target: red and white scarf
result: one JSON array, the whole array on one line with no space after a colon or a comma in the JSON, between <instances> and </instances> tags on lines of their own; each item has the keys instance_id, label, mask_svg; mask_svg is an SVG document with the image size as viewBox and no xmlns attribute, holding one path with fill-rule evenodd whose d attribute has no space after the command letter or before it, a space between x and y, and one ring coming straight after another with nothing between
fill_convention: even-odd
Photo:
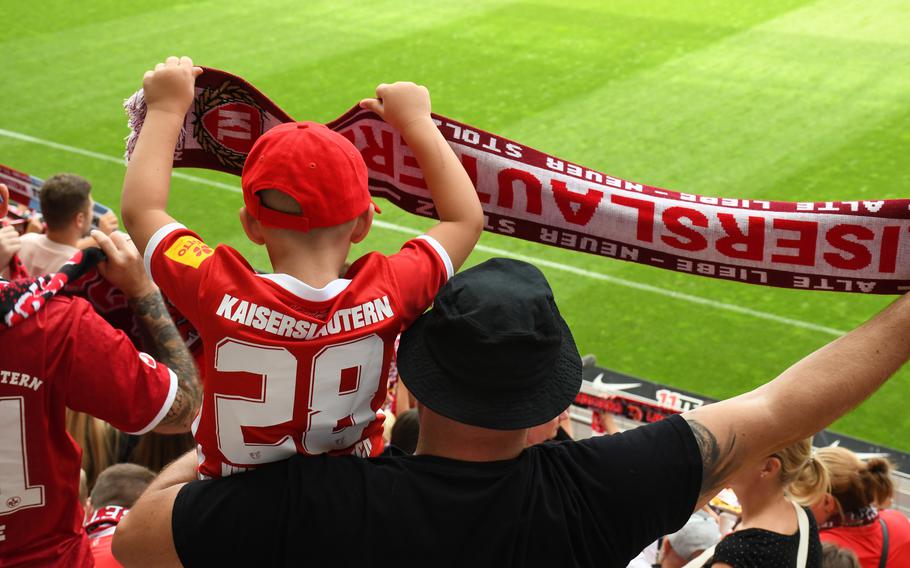
<instances>
[{"instance_id":1,"label":"red and white scarf","mask_svg":"<svg viewBox=\"0 0 910 568\"><path fill-rule=\"evenodd\" d=\"M486 215L485 230L563 248L702 276L778 287L896 295L910 289L910 199L797 202L711 197L659 188L622 179L544 153L505 138L434 113L433 118L474 182ZM174 166L215 169L240 175L246 154L263 131L293 119L243 79L215 69L207 69L196 81L196 97L174 154ZM386 198L412 214L437 217L419 166L399 134L375 114L355 107L327 125L350 139L360 150L369 169L371 194ZM128 160L146 113L141 90L125 102L132 131L127 144Z\"/></svg>"},{"instance_id":2,"label":"red and white scarf","mask_svg":"<svg viewBox=\"0 0 910 568\"><path fill-rule=\"evenodd\" d=\"M68 284L74 283L81 277L91 272L99 262L105 259L104 253L98 248L93 247L77 252L55 273L12 281L0 280L0 327L12 327L24 321L39 311L54 296L64 291Z\"/></svg>"}]
</instances>

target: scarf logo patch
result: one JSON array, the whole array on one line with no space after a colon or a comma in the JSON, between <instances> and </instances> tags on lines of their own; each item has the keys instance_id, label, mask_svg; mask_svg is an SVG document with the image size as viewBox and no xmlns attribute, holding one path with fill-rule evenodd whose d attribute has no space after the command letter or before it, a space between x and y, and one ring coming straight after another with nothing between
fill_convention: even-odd
<instances>
[{"instance_id":1,"label":"scarf logo patch","mask_svg":"<svg viewBox=\"0 0 910 568\"><path fill-rule=\"evenodd\" d=\"M224 166L242 169L245 158L256 140L263 133L264 112L250 95L241 88L226 80L218 88L206 88L197 94L194 103L195 116L192 124L195 139L203 150L212 154Z\"/></svg>"}]
</instances>

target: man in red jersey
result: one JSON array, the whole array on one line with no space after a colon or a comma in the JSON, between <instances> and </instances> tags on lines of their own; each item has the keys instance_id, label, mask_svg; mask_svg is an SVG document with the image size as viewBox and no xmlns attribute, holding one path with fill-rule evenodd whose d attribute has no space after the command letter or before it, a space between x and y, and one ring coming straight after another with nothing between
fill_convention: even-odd
<instances>
[{"instance_id":1,"label":"man in red jersey","mask_svg":"<svg viewBox=\"0 0 910 568\"><path fill-rule=\"evenodd\" d=\"M173 152L186 111L193 99L195 77L203 71L188 58L173 58L146 73L143 87L149 110L126 174L122 199L123 220L144 255L150 274L173 303L199 331L204 348L204 396L195 431L201 476L219 477L300 454L342 453L369 456L382 451L382 406L396 336L428 307L437 291L464 261L479 237L483 219L478 197L465 171L431 119L429 95L424 88L406 82L379 86L376 99L366 99L361 104L385 118L407 142L421 168L441 221L422 236L408 241L396 255L370 253L353 263L343 279L338 276L353 243L365 239L373 217L364 160L350 141L320 124L305 122L278 125L256 140L245 162L242 178L244 205L239 214L248 238L266 246L275 274L257 274L238 252L226 246L211 248L196 234L176 222L166 211Z\"/></svg>"},{"instance_id":2,"label":"man in red jersey","mask_svg":"<svg viewBox=\"0 0 910 568\"><path fill-rule=\"evenodd\" d=\"M106 278L125 292L161 363L136 349L124 333L109 326L84 300L45 293L40 309L28 311L19 303L0 301L0 399L0 565L91 566L89 544L82 527L84 513L78 501L81 451L65 430L66 408L91 414L124 431L137 434L153 430L172 433L188 431L198 400L198 378L188 353L162 303L160 295L143 272L138 252L124 233L114 233L109 237L97 230L93 234L108 258L98 267ZM22 290L23 283L0 280L0 300L10 300L12 290ZM0 218L6 213L9 197L8 188L0 183ZM27 301L39 304L33 296ZM28 317L9 317L28 313ZM39 287L38 279L30 286Z\"/></svg>"},{"instance_id":3,"label":"man in red jersey","mask_svg":"<svg viewBox=\"0 0 910 568\"><path fill-rule=\"evenodd\" d=\"M120 521L154 478L155 474L146 467L130 463L120 463L106 468L98 477L89 498L88 519L85 524L85 529L90 541L96 568L118 568L122 565L111 554L111 542L116 528Z\"/></svg>"}]
</instances>

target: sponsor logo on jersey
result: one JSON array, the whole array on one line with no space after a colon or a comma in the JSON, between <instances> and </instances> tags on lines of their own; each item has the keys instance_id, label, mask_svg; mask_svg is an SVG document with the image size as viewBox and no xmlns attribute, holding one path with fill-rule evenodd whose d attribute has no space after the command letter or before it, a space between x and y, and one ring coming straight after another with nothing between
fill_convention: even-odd
<instances>
[{"instance_id":1,"label":"sponsor logo on jersey","mask_svg":"<svg viewBox=\"0 0 910 568\"><path fill-rule=\"evenodd\" d=\"M166 257L178 262L197 269L203 261L213 255L214 250L196 237L186 235L178 238L165 252Z\"/></svg>"},{"instance_id":2,"label":"sponsor logo on jersey","mask_svg":"<svg viewBox=\"0 0 910 568\"><path fill-rule=\"evenodd\" d=\"M383 296L352 307L336 310L324 324L295 318L264 306L225 294L215 314L233 322L284 337L308 340L358 329L383 321L394 316L388 297Z\"/></svg>"}]
</instances>

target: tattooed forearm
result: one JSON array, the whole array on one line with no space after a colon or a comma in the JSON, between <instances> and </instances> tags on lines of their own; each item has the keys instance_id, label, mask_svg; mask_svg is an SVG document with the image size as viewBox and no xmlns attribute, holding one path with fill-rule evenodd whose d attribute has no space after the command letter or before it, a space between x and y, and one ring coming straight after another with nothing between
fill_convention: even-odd
<instances>
[{"instance_id":1,"label":"tattooed forearm","mask_svg":"<svg viewBox=\"0 0 910 568\"><path fill-rule=\"evenodd\" d=\"M188 431L196 409L201 399L201 391L196 367L166 308L159 292L155 292L130 300L130 305L151 342L157 359L172 369L178 378L178 390L174 401L167 414L155 430L173 433Z\"/></svg>"},{"instance_id":2,"label":"tattooed forearm","mask_svg":"<svg viewBox=\"0 0 910 568\"><path fill-rule=\"evenodd\" d=\"M736 446L736 433L731 431L728 436L728 443L721 447L714 433L695 419L686 419L697 441L702 458L703 468L701 491L701 497L712 496L722 489L722 485L727 482L738 465L735 459L734 450Z\"/></svg>"}]
</instances>

